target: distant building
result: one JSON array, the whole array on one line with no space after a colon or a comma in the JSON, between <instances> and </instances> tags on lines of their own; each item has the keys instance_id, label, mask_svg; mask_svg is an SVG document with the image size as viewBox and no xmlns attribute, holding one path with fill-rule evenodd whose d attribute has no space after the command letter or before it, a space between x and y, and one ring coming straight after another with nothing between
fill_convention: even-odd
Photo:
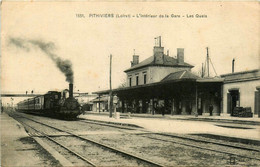
<instances>
[{"instance_id":1,"label":"distant building","mask_svg":"<svg viewBox=\"0 0 260 167\"><path fill-rule=\"evenodd\" d=\"M225 80L224 79L223 90L223 115L232 115L235 107L250 107L255 117L260 117L260 70L258 69L256 70L246 71L227 74L221 75Z\"/></svg>"},{"instance_id":2,"label":"distant building","mask_svg":"<svg viewBox=\"0 0 260 167\"><path fill-rule=\"evenodd\" d=\"M91 101L93 104L93 106L92 111L99 112L107 112L108 110L108 96L106 95L102 96L99 96L94 99Z\"/></svg>"},{"instance_id":3,"label":"distant building","mask_svg":"<svg viewBox=\"0 0 260 167\"><path fill-rule=\"evenodd\" d=\"M74 97L77 99L80 104L84 104L89 103L98 96L95 94L81 93L74 93Z\"/></svg>"},{"instance_id":4,"label":"distant building","mask_svg":"<svg viewBox=\"0 0 260 167\"><path fill-rule=\"evenodd\" d=\"M82 93L77 92L79 93L74 93L74 97L78 100L79 104L81 105L83 110L86 111L92 111L93 109L93 105L94 105L92 101L94 99L98 96L94 94Z\"/></svg>"}]
</instances>

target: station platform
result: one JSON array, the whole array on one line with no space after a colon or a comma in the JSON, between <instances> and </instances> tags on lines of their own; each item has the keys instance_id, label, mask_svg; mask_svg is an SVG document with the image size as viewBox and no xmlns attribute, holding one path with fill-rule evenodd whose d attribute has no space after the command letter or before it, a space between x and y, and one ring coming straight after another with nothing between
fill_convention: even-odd
<instances>
[{"instance_id":1,"label":"station platform","mask_svg":"<svg viewBox=\"0 0 260 167\"><path fill-rule=\"evenodd\" d=\"M239 118L214 116L210 117L202 116L197 117L193 116L183 116L185 115L177 116L170 116L166 115L164 116L160 115L136 114L131 114L130 118L127 114L120 113L120 118L116 118L114 117L110 118L108 113L87 112L85 115L80 115L80 118L92 120L101 121L120 124L126 124L132 126L138 126L146 129L152 131L162 133L169 133L192 134L208 134L221 136L226 137L243 139L254 140L260 141L260 118Z\"/></svg>"},{"instance_id":2,"label":"station platform","mask_svg":"<svg viewBox=\"0 0 260 167\"><path fill-rule=\"evenodd\" d=\"M5 112L0 114L1 144L0 148L1 150L1 162L0 166L6 167L5 166L13 167L17 166L21 167L42 166L47 166L52 164L45 160L49 158L47 155L42 155L45 153L43 149L38 145L36 143L33 139L29 137L24 128L21 124L12 118L6 113Z\"/></svg>"},{"instance_id":3,"label":"station platform","mask_svg":"<svg viewBox=\"0 0 260 167\"><path fill-rule=\"evenodd\" d=\"M175 120L187 120L196 121L213 122L232 123L242 124L255 125L260 125L260 118L256 117L244 118L239 117L223 116L204 116L200 115L196 117L197 116L191 115L166 115L162 116L161 114L154 114L156 115L148 114L135 114L131 113L130 116L130 117L135 118L154 118L168 120L166 119ZM109 113L107 112L99 112L87 111L84 113L94 115L104 115L109 116ZM121 118L129 117L129 114L127 113L120 113Z\"/></svg>"}]
</instances>

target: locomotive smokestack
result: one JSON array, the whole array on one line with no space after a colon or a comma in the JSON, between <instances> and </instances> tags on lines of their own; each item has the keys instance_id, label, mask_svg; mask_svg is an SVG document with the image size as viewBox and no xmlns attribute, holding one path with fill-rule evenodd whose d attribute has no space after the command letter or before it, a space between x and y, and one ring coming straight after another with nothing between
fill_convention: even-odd
<instances>
[{"instance_id":1,"label":"locomotive smokestack","mask_svg":"<svg viewBox=\"0 0 260 167\"><path fill-rule=\"evenodd\" d=\"M73 98L73 84L71 82L69 85L69 98Z\"/></svg>"}]
</instances>

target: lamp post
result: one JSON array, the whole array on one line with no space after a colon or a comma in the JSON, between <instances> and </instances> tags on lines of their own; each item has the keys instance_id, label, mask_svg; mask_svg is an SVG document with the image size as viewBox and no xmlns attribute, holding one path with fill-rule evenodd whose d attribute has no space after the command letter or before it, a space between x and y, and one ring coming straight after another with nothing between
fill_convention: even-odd
<instances>
[{"instance_id":1,"label":"lamp post","mask_svg":"<svg viewBox=\"0 0 260 167\"><path fill-rule=\"evenodd\" d=\"M110 103L109 108L110 106L109 111L109 117L111 118L112 117L113 107L113 101L112 86L111 79L112 65L112 55L110 55L110 68L109 77L110 91L109 90Z\"/></svg>"}]
</instances>

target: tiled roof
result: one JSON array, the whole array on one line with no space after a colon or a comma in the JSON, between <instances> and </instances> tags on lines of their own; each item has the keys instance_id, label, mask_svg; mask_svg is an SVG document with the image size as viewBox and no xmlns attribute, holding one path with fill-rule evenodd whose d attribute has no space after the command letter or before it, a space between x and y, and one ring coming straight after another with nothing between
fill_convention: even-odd
<instances>
[{"instance_id":1,"label":"tiled roof","mask_svg":"<svg viewBox=\"0 0 260 167\"><path fill-rule=\"evenodd\" d=\"M195 80L201 77L197 76L194 74L186 70L182 70L184 71L175 72L168 75L163 79L162 78L161 82L165 82L169 81L178 80L188 79Z\"/></svg>"},{"instance_id":2,"label":"tiled roof","mask_svg":"<svg viewBox=\"0 0 260 167\"><path fill-rule=\"evenodd\" d=\"M164 63L162 64L154 64L154 56L152 56L144 60L138 64L124 71L125 72L131 71L137 69L148 66L158 66L158 65L162 66L166 66L183 67L192 67L190 68L195 67L189 64L184 62L184 64L183 65L179 65L177 62L177 59L174 58L167 55L164 55Z\"/></svg>"}]
</instances>

